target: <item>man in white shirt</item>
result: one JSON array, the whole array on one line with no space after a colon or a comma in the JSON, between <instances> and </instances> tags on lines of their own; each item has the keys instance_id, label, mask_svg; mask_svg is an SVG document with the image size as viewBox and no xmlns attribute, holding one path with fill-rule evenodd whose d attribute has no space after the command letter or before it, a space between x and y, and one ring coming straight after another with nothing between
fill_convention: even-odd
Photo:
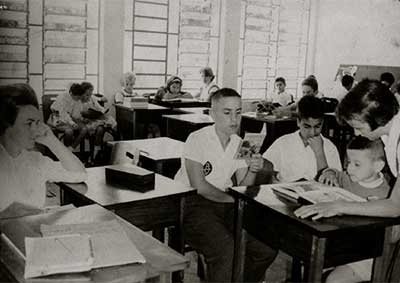
<instances>
[{"instance_id":1,"label":"man in white shirt","mask_svg":"<svg viewBox=\"0 0 400 283\"><path fill-rule=\"evenodd\" d=\"M225 192L234 183L241 185L253 185L257 174L263 167L263 160L259 154L248 161L235 159L236 153L241 142L241 138L237 134L240 128L241 114L241 96L233 89L224 88L215 92L211 98L211 109L210 113L216 125L203 128L191 134L185 144L182 159L182 166L174 179L184 183L190 185L198 190L198 195L189 200L185 210L184 225L185 237L188 244L197 251L204 255L207 263L207 281L212 282L230 282L232 273L234 234L234 213L233 198ZM247 245L244 278L246 282L258 282L264 280L265 272L276 256L276 251L249 236Z\"/></svg>"},{"instance_id":2,"label":"man in white shirt","mask_svg":"<svg viewBox=\"0 0 400 283\"><path fill-rule=\"evenodd\" d=\"M337 149L333 143L321 135L324 117L323 102L315 96L307 95L302 98L298 104L298 124L299 130L293 133L283 136L278 139L268 148L263 157L272 163L275 171L277 171L277 178L279 182L293 182L301 179L314 180L321 171L327 167L342 170L340 158Z\"/></svg>"}]
</instances>

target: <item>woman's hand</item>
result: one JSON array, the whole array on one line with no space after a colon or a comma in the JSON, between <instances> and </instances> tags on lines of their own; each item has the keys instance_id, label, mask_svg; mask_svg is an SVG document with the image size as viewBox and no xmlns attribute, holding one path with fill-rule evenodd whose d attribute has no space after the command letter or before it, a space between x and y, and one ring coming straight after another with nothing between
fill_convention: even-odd
<instances>
[{"instance_id":1,"label":"woman's hand","mask_svg":"<svg viewBox=\"0 0 400 283\"><path fill-rule=\"evenodd\" d=\"M49 147L56 141L58 141L57 139L50 128L45 124L43 122L39 122L36 129L35 136L35 142L46 146Z\"/></svg>"},{"instance_id":2,"label":"woman's hand","mask_svg":"<svg viewBox=\"0 0 400 283\"><path fill-rule=\"evenodd\" d=\"M336 174L333 170L329 169L323 172L319 178L318 181L324 184L331 186L339 186L339 185Z\"/></svg>"},{"instance_id":3,"label":"woman's hand","mask_svg":"<svg viewBox=\"0 0 400 283\"><path fill-rule=\"evenodd\" d=\"M247 163L249 167L249 171L253 173L257 173L262 170L264 165L264 161L261 155L262 154L254 154L251 158L247 160Z\"/></svg>"},{"instance_id":4,"label":"woman's hand","mask_svg":"<svg viewBox=\"0 0 400 283\"><path fill-rule=\"evenodd\" d=\"M344 209L350 202L340 201L337 201L333 202L327 202L311 205L303 206L295 211L294 214L298 217L303 219L312 216L311 219L314 220L318 220L318 219L331 217L344 214L343 213Z\"/></svg>"}]
</instances>

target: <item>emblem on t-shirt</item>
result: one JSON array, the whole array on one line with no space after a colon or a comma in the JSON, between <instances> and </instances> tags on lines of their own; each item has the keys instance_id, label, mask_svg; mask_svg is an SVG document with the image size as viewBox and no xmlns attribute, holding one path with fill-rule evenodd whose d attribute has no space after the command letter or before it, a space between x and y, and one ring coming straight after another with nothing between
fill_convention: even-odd
<instances>
[{"instance_id":1,"label":"emblem on t-shirt","mask_svg":"<svg viewBox=\"0 0 400 283\"><path fill-rule=\"evenodd\" d=\"M208 160L203 166L203 171L205 176L207 176L211 173L213 168L212 169L212 165Z\"/></svg>"}]
</instances>

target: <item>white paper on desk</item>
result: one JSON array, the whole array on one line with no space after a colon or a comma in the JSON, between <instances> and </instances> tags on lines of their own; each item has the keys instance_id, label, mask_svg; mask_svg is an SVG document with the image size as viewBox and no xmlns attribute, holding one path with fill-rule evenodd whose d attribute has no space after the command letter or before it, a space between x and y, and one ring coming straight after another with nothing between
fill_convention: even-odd
<instances>
[{"instance_id":1,"label":"white paper on desk","mask_svg":"<svg viewBox=\"0 0 400 283\"><path fill-rule=\"evenodd\" d=\"M41 231L44 236L55 235L78 234L89 234L91 237L94 259L93 268L105 267L135 263L145 263L145 259L134 244L128 237L122 226L115 220L96 223L75 224L57 225L41 225Z\"/></svg>"}]
</instances>

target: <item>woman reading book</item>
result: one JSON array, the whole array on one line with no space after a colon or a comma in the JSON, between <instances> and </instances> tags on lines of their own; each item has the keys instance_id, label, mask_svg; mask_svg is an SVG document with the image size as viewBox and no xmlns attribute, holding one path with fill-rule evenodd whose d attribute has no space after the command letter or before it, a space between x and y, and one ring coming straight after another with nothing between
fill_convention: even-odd
<instances>
[{"instance_id":1,"label":"woman reading book","mask_svg":"<svg viewBox=\"0 0 400 283\"><path fill-rule=\"evenodd\" d=\"M26 84L17 84L0 87L0 178L1 182L0 199L0 212L14 203L23 203L31 207L43 208L46 204L46 182L81 182L86 180L86 172L84 167L77 157L70 152L54 135L48 126L42 122L36 95L32 88ZM59 161L54 161L35 150L35 144L44 145L54 154Z\"/></svg>"}]
</instances>

